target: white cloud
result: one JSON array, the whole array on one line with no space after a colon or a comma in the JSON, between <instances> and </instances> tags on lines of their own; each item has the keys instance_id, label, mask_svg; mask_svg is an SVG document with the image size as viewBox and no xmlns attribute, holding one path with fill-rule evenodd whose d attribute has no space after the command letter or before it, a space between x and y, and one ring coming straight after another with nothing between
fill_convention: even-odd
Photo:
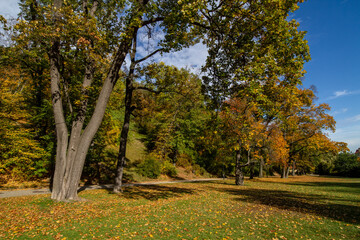
<instances>
[{"instance_id":1,"label":"white cloud","mask_svg":"<svg viewBox=\"0 0 360 240\"><path fill-rule=\"evenodd\" d=\"M334 116L340 114L342 114L348 112L348 108L345 108L341 109L342 110L332 112L330 115Z\"/></svg>"},{"instance_id":2,"label":"white cloud","mask_svg":"<svg viewBox=\"0 0 360 240\"><path fill-rule=\"evenodd\" d=\"M345 121L350 122L359 122L360 120L360 114L359 114L357 115L356 115L352 117L346 119Z\"/></svg>"},{"instance_id":3,"label":"white cloud","mask_svg":"<svg viewBox=\"0 0 360 240\"><path fill-rule=\"evenodd\" d=\"M20 10L19 11L18 1L16 0L0 0L0 15L2 15L6 18L16 18Z\"/></svg>"},{"instance_id":4,"label":"white cloud","mask_svg":"<svg viewBox=\"0 0 360 240\"><path fill-rule=\"evenodd\" d=\"M360 90L354 91L343 90L341 91L335 91L331 97L327 98L327 100L330 100L345 96L354 95L360 94Z\"/></svg>"},{"instance_id":5,"label":"white cloud","mask_svg":"<svg viewBox=\"0 0 360 240\"><path fill-rule=\"evenodd\" d=\"M346 90L342 90L344 91L336 91L334 94L334 98L335 98L351 94L351 93Z\"/></svg>"},{"instance_id":6,"label":"white cloud","mask_svg":"<svg viewBox=\"0 0 360 240\"><path fill-rule=\"evenodd\" d=\"M348 126L339 128L334 132L336 133L330 133L329 136L332 140L341 142L345 142L348 143L348 148L353 152L357 151L355 150L360 147L360 133L359 135L360 129L360 125L351 125L353 126ZM360 121L360 114L359 116L358 115Z\"/></svg>"},{"instance_id":7,"label":"white cloud","mask_svg":"<svg viewBox=\"0 0 360 240\"><path fill-rule=\"evenodd\" d=\"M207 49L205 45L200 43L190 47L182 50L178 52L170 53L163 54L163 56L159 56L156 60L161 61L168 65L173 65L179 68L189 68L189 69L194 71L195 72L199 72L201 67L205 62L206 58L208 55Z\"/></svg>"}]
</instances>

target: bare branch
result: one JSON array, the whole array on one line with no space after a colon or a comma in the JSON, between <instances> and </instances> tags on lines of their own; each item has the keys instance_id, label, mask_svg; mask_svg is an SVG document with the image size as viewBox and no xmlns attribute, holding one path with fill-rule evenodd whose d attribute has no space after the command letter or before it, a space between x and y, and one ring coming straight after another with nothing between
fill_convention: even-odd
<instances>
[{"instance_id":1,"label":"bare branch","mask_svg":"<svg viewBox=\"0 0 360 240\"><path fill-rule=\"evenodd\" d=\"M158 17L154 18L146 20L143 21L141 26L143 27L144 26L154 23L161 21L165 20L164 19L164 17Z\"/></svg>"},{"instance_id":2,"label":"bare branch","mask_svg":"<svg viewBox=\"0 0 360 240\"><path fill-rule=\"evenodd\" d=\"M94 17L96 11L98 6L98 2L99 1L95 0L90 11L90 16Z\"/></svg>"},{"instance_id":3,"label":"bare branch","mask_svg":"<svg viewBox=\"0 0 360 240\"><path fill-rule=\"evenodd\" d=\"M155 51L143 58L136 61L135 60L135 64L141 63L142 62L146 60L154 55L159 52L163 51L164 49L165 48L161 48L156 50Z\"/></svg>"}]
</instances>

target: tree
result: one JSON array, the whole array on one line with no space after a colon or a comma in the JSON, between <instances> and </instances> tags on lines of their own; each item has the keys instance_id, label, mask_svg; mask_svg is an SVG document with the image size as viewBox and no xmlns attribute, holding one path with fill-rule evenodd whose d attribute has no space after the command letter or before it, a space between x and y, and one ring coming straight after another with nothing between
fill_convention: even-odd
<instances>
[{"instance_id":1,"label":"tree","mask_svg":"<svg viewBox=\"0 0 360 240\"><path fill-rule=\"evenodd\" d=\"M130 99L132 82L135 64L139 62L134 57L137 41L137 36L139 31L150 39L152 30L157 30L164 33L163 38L155 41L153 52L148 55L161 51L179 50L196 42L195 32L188 23L197 9L182 11L189 2L179 3L175 1L98 1L54 0L53 2L32 0L34 1L23 1L22 16L33 13L35 17L30 19L23 18L16 27L19 33L17 39L18 44L30 52L34 49L43 48L47 54L50 69L52 100L57 136L56 166L53 185L52 198L59 200L78 200L77 191L86 155L92 140L99 127L105 112L106 106L113 88L120 76L120 70L129 51L132 62L126 84L128 97L125 99ZM91 87L94 81L103 81L99 95L95 98L93 110L91 117L88 113L93 92ZM118 163L121 167L122 160ZM195 6L199 4L195 1Z\"/></svg>"},{"instance_id":2,"label":"tree","mask_svg":"<svg viewBox=\"0 0 360 240\"><path fill-rule=\"evenodd\" d=\"M196 140L199 136L203 123L206 117L205 108L201 91L201 81L196 75L192 74L185 69L179 69L159 63L161 64L150 64L145 70L145 77L144 86L153 92L139 92L138 98L142 107L135 111L136 120L142 131L146 133L147 137L147 144L149 151L152 151L161 160L171 162L175 164L179 155L184 154L194 160L196 153L195 148Z\"/></svg>"},{"instance_id":3,"label":"tree","mask_svg":"<svg viewBox=\"0 0 360 240\"><path fill-rule=\"evenodd\" d=\"M22 2L22 19L17 25L17 44L30 54L37 49L44 49L45 55L40 57L48 60L51 83L51 92L57 140L56 159L52 198L59 200L77 200L77 190L87 153L92 140L100 125L112 90L117 81L121 76L120 71L127 55L130 54L130 68L125 79L126 92L125 100L126 116L130 116L132 95L137 64L159 52L175 51L198 42L202 36L206 36L204 42L211 48L207 65L217 68L222 59L217 57L220 48L232 68L231 72L238 82L259 80L258 76L265 76L268 68L279 78L284 75L287 81L297 81L302 73L294 70L302 67L302 63L307 59L307 46L302 38L304 34L296 30L297 23L286 21L288 12L296 9L298 1L216 1L212 0L204 1L193 0L171 1L130 0L114 1L88 0L84 1L74 0L62 1L32 0ZM120 141L120 147L117 176L114 191L118 192L121 187L121 176L125 155L128 121L125 119ZM148 56L141 56L136 52L141 40L150 43ZM95 82L102 82L102 87L96 92L92 87ZM225 73L227 61L223 61L221 73ZM157 31L161 37L152 39ZM253 88L261 85L261 81L257 81Z\"/></svg>"},{"instance_id":4,"label":"tree","mask_svg":"<svg viewBox=\"0 0 360 240\"><path fill-rule=\"evenodd\" d=\"M9 57L5 48L0 47L1 56L0 63L0 170L1 176L0 180L30 180L46 176L50 164L46 160L47 154L45 150L36 140L36 132L30 123L31 116L31 112L28 107L26 100L26 92L30 92L32 87L29 83L29 76L22 73L19 65L13 63Z\"/></svg>"},{"instance_id":5,"label":"tree","mask_svg":"<svg viewBox=\"0 0 360 240\"><path fill-rule=\"evenodd\" d=\"M255 116L256 112L256 105L247 102L246 98L242 99L236 98L225 102L226 106L220 114L223 124L222 132L223 136L223 141L225 141L228 147L236 152L235 179L235 185L244 185L244 176L242 170L242 168L249 165L251 161L250 156L252 149L259 146L258 136L263 133L263 126L262 122L256 120ZM247 159L246 163L240 163L244 152Z\"/></svg>"},{"instance_id":6,"label":"tree","mask_svg":"<svg viewBox=\"0 0 360 240\"><path fill-rule=\"evenodd\" d=\"M286 178L288 176L290 169L290 165L293 164L293 170L297 161L309 161L309 158L305 157L311 155L312 149L316 151L323 150L325 153L325 148L321 149L320 147L322 142L328 138L321 132L325 130L335 131L335 122L332 116L329 115L325 112L331 109L327 104L314 105L315 93L310 89L298 89L293 93L296 98L284 104L284 114L280 124L285 138L289 147L289 157L288 162L284 165L282 177ZM329 148L333 145L328 145Z\"/></svg>"},{"instance_id":7,"label":"tree","mask_svg":"<svg viewBox=\"0 0 360 240\"><path fill-rule=\"evenodd\" d=\"M208 101L215 110L221 109L227 99L245 99L249 105L256 105L255 122L262 122L265 133L268 125L280 117L281 99L290 99L292 90L300 83L304 73L303 64L310 59L309 50L307 42L304 38L305 33L297 29L299 24L294 20L288 21L288 14L298 8L297 4L303 1L294 1L244 2L237 1L233 2L223 2L222 11L210 12L205 13L215 27L207 32L210 36L206 42L209 48L209 55L204 69L207 75L203 77L204 89ZM236 12L229 9L240 9ZM263 151L266 145L261 145Z\"/></svg>"},{"instance_id":8,"label":"tree","mask_svg":"<svg viewBox=\"0 0 360 240\"><path fill-rule=\"evenodd\" d=\"M337 175L349 177L359 177L360 173L360 159L354 154L347 152L343 152L338 155L334 163L334 173Z\"/></svg>"}]
</instances>

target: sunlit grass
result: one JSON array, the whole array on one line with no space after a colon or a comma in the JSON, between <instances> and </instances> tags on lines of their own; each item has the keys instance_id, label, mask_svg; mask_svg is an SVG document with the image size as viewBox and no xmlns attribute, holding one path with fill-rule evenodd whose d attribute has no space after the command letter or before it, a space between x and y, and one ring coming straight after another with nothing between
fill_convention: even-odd
<instances>
[{"instance_id":1,"label":"sunlit grass","mask_svg":"<svg viewBox=\"0 0 360 240\"><path fill-rule=\"evenodd\" d=\"M48 196L40 196L0 199L0 239L64 239L141 239L145 238L162 239L348 239L360 239L360 179L305 177L296 177L285 180L275 178L247 181L245 186L235 186L232 181L205 183L189 183L127 188L123 194L115 195L105 190L83 191L80 196L86 198L87 202L65 203L51 201Z\"/></svg>"}]
</instances>

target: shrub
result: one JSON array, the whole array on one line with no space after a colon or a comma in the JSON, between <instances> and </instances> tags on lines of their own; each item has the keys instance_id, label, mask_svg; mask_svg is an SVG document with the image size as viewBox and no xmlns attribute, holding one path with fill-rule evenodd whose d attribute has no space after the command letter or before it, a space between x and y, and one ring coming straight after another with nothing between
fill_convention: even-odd
<instances>
[{"instance_id":1,"label":"shrub","mask_svg":"<svg viewBox=\"0 0 360 240\"><path fill-rule=\"evenodd\" d=\"M167 161L164 161L162 164L161 169L161 173L171 177L176 177L177 175L177 171L174 165Z\"/></svg>"},{"instance_id":2,"label":"shrub","mask_svg":"<svg viewBox=\"0 0 360 240\"><path fill-rule=\"evenodd\" d=\"M176 165L182 167L187 168L185 167L191 166L192 160L190 156L186 154L179 154L178 159L177 157Z\"/></svg>"},{"instance_id":3,"label":"shrub","mask_svg":"<svg viewBox=\"0 0 360 240\"><path fill-rule=\"evenodd\" d=\"M137 172L140 174L149 178L155 179L159 177L161 173L161 166L159 162L155 159L153 157L149 156L144 161L137 166Z\"/></svg>"},{"instance_id":4,"label":"shrub","mask_svg":"<svg viewBox=\"0 0 360 240\"><path fill-rule=\"evenodd\" d=\"M348 177L359 177L360 175L360 163L359 159L355 154L349 153L340 153L337 157L334 163L334 172L336 175Z\"/></svg>"},{"instance_id":5,"label":"shrub","mask_svg":"<svg viewBox=\"0 0 360 240\"><path fill-rule=\"evenodd\" d=\"M193 168L193 173L196 175L204 175L206 172L206 170L197 164L195 164L191 167Z\"/></svg>"}]
</instances>

